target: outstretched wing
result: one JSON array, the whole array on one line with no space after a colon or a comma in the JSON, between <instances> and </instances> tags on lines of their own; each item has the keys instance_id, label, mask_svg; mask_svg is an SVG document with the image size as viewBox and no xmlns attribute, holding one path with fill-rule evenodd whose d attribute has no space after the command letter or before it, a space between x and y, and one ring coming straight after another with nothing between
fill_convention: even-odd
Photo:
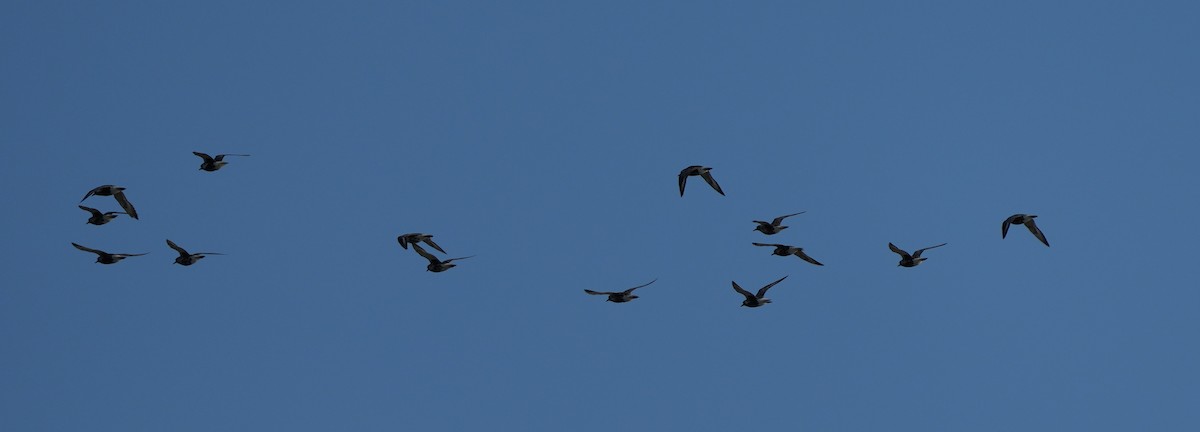
<instances>
[{"instance_id":1,"label":"outstretched wing","mask_svg":"<svg viewBox=\"0 0 1200 432\"><path fill-rule=\"evenodd\" d=\"M442 261L444 263L449 263L453 261L466 259L469 258L476 256L474 255L470 256L454 258L453 258ZM416 246L414 243L414 247Z\"/></svg>"},{"instance_id":2,"label":"outstretched wing","mask_svg":"<svg viewBox=\"0 0 1200 432\"><path fill-rule=\"evenodd\" d=\"M789 217L805 213L805 211L802 211L802 212L786 215L778 217L774 219L773 220L772 225L779 226L782 222L782 221L788 217Z\"/></svg>"},{"instance_id":3,"label":"outstretched wing","mask_svg":"<svg viewBox=\"0 0 1200 432\"><path fill-rule=\"evenodd\" d=\"M422 248L416 243L411 243L411 245L416 252L423 257L430 261L430 263L435 264L441 263L442 261L438 259L434 256Z\"/></svg>"},{"instance_id":4,"label":"outstretched wing","mask_svg":"<svg viewBox=\"0 0 1200 432\"><path fill-rule=\"evenodd\" d=\"M768 290L775 285L779 283L789 276L785 276L763 287L757 292L756 297L759 298L763 298Z\"/></svg>"},{"instance_id":5,"label":"outstretched wing","mask_svg":"<svg viewBox=\"0 0 1200 432\"><path fill-rule=\"evenodd\" d=\"M423 238L422 241L437 250L443 253L446 253L443 249L432 240L432 236L428 236L428 237Z\"/></svg>"},{"instance_id":6,"label":"outstretched wing","mask_svg":"<svg viewBox=\"0 0 1200 432\"><path fill-rule=\"evenodd\" d=\"M653 283L657 280L657 278L648 283L631 288L628 289L623 292L625 294L629 294L633 292L635 290L649 285Z\"/></svg>"},{"instance_id":7,"label":"outstretched wing","mask_svg":"<svg viewBox=\"0 0 1200 432\"><path fill-rule=\"evenodd\" d=\"M757 298L753 294L745 290L741 287L735 282L731 281L733 289L744 296L749 300L754 300Z\"/></svg>"},{"instance_id":8,"label":"outstretched wing","mask_svg":"<svg viewBox=\"0 0 1200 432\"><path fill-rule=\"evenodd\" d=\"M709 171L701 172L701 177L714 189L720 194L724 196L725 195L719 184L715 180Z\"/></svg>"},{"instance_id":9,"label":"outstretched wing","mask_svg":"<svg viewBox=\"0 0 1200 432\"><path fill-rule=\"evenodd\" d=\"M817 261L806 254L801 250L796 250L795 255L804 260L815 265L822 266L824 265Z\"/></svg>"},{"instance_id":10,"label":"outstretched wing","mask_svg":"<svg viewBox=\"0 0 1200 432\"><path fill-rule=\"evenodd\" d=\"M205 153L193 151L192 153L197 156L202 158L203 159L205 163L210 163L214 161L214 159L209 155Z\"/></svg>"},{"instance_id":11,"label":"outstretched wing","mask_svg":"<svg viewBox=\"0 0 1200 432\"><path fill-rule=\"evenodd\" d=\"M1005 238L1010 226L1016 215L1009 217L1005 219L1002 225L1002 239Z\"/></svg>"},{"instance_id":12,"label":"outstretched wing","mask_svg":"<svg viewBox=\"0 0 1200 432\"><path fill-rule=\"evenodd\" d=\"M1033 218L1028 218L1025 223L1026 227L1030 230L1037 239L1047 246L1050 246L1045 236L1042 232L1036 225Z\"/></svg>"},{"instance_id":13,"label":"outstretched wing","mask_svg":"<svg viewBox=\"0 0 1200 432\"><path fill-rule=\"evenodd\" d=\"M95 188L86 193L81 202L85 200L99 191L105 188L111 186L109 185L103 185Z\"/></svg>"},{"instance_id":14,"label":"outstretched wing","mask_svg":"<svg viewBox=\"0 0 1200 432\"><path fill-rule=\"evenodd\" d=\"M138 254L114 254L114 256L126 257L141 256L149 254L147 253L140 253Z\"/></svg>"},{"instance_id":15,"label":"outstretched wing","mask_svg":"<svg viewBox=\"0 0 1200 432\"><path fill-rule=\"evenodd\" d=\"M587 289L583 289L587 294L596 295L609 295L616 294L618 293L612 292L600 292Z\"/></svg>"},{"instance_id":16,"label":"outstretched wing","mask_svg":"<svg viewBox=\"0 0 1200 432\"><path fill-rule=\"evenodd\" d=\"M775 247L784 247L787 245L775 244L768 244L762 243L752 242L752 245L758 246Z\"/></svg>"},{"instance_id":17,"label":"outstretched wing","mask_svg":"<svg viewBox=\"0 0 1200 432\"><path fill-rule=\"evenodd\" d=\"M408 242L407 233L406 235L402 235L397 237L398 242L402 247L403 248L407 250L408 248Z\"/></svg>"},{"instance_id":18,"label":"outstretched wing","mask_svg":"<svg viewBox=\"0 0 1200 432\"><path fill-rule=\"evenodd\" d=\"M78 206L81 210L82 209L91 213L93 217L97 217L98 218L103 216L103 214L96 209L80 205Z\"/></svg>"},{"instance_id":19,"label":"outstretched wing","mask_svg":"<svg viewBox=\"0 0 1200 432\"><path fill-rule=\"evenodd\" d=\"M138 219L138 216L134 207L128 200L123 192L124 191L116 191L113 195L119 204L131 218Z\"/></svg>"},{"instance_id":20,"label":"outstretched wing","mask_svg":"<svg viewBox=\"0 0 1200 432\"><path fill-rule=\"evenodd\" d=\"M186 250L180 247L169 239L167 239L166 242L168 246L177 252L183 257L186 257L190 255Z\"/></svg>"},{"instance_id":21,"label":"outstretched wing","mask_svg":"<svg viewBox=\"0 0 1200 432\"><path fill-rule=\"evenodd\" d=\"M678 179L678 184L681 198L684 194L684 192L688 175L688 171L692 168L690 167L683 169L679 174Z\"/></svg>"},{"instance_id":22,"label":"outstretched wing","mask_svg":"<svg viewBox=\"0 0 1200 432\"><path fill-rule=\"evenodd\" d=\"M944 243L937 245L924 248L916 250L912 255L913 258L919 258L921 255L923 251L943 246L947 244L948 243Z\"/></svg>"},{"instance_id":23,"label":"outstretched wing","mask_svg":"<svg viewBox=\"0 0 1200 432\"><path fill-rule=\"evenodd\" d=\"M83 251L92 253L100 255L107 255L106 252L90 248L80 245L76 243L72 242L71 244L76 248Z\"/></svg>"},{"instance_id":24,"label":"outstretched wing","mask_svg":"<svg viewBox=\"0 0 1200 432\"><path fill-rule=\"evenodd\" d=\"M247 154L219 154L213 159L216 161L222 161L225 156L251 156Z\"/></svg>"},{"instance_id":25,"label":"outstretched wing","mask_svg":"<svg viewBox=\"0 0 1200 432\"><path fill-rule=\"evenodd\" d=\"M905 259L912 259L912 256L910 255L906 252L900 249L893 244L889 242L888 246L891 251L900 255Z\"/></svg>"}]
</instances>

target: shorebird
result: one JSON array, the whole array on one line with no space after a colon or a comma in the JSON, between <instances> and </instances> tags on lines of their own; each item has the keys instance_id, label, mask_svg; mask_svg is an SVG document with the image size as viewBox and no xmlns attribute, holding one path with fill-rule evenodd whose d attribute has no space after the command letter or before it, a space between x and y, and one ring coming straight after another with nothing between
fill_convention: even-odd
<instances>
[{"instance_id":1,"label":"shorebird","mask_svg":"<svg viewBox=\"0 0 1200 432\"><path fill-rule=\"evenodd\" d=\"M718 183L715 180L710 173L711 167L706 167L698 165L694 165L683 169L679 174L678 179L679 188L681 197L683 196L688 176L700 176L715 190L720 194L724 196L725 195Z\"/></svg>"},{"instance_id":2,"label":"shorebird","mask_svg":"<svg viewBox=\"0 0 1200 432\"><path fill-rule=\"evenodd\" d=\"M205 153L197 152L193 151L193 154L204 159L199 169L210 172L216 171L229 163L223 160L225 156L251 156L247 154L219 154L214 158Z\"/></svg>"},{"instance_id":3,"label":"shorebird","mask_svg":"<svg viewBox=\"0 0 1200 432\"><path fill-rule=\"evenodd\" d=\"M81 202L93 195L102 196L113 196L126 213L133 219L138 219L137 213L134 207L128 200L123 192L127 188L110 185L103 185L93 189L87 193Z\"/></svg>"},{"instance_id":4,"label":"shorebird","mask_svg":"<svg viewBox=\"0 0 1200 432\"><path fill-rule=\"evenodd\" d=\"M465 257L453 258L444 260L440 260L420 247L417 243L410 244L417 253L428 260L427 271L434 272L442 272L456 266L452 261L460 260L473 257L474 255Z\"/></svg>"},{"instance_id":5,"label":"shorebird","mask_svg":"<svg viewBox=\"0 0 1200 432\"><path fill-rule=\"evenodd\" d=\"M86 247L72 242L71 244L76 248L83 251L93 253L98 255L96 262L103 264L114 264L128 257L146 255L146 253L136 254L110 254L106 252Z\"/></svg>"},{"instance_id":6,"label":"shorebird","mask_svg":"<svg viewBox=\"0 0 1200 432\"><path fill-rule=\"evenodd\" d=\"M803 252L803 248L788 245L778 244L767 244L754 242L753 245L758 246L774 247L773 255L782 256L787 256L794 255L814 265L823 266L823 264L812 258Z\"/></svg>"},{"instance_id":7,"label":"shorebird","mask_svg":"<svg viewBox=\"0 0 1200 432\"><path fill-rule=\"evenodd\" d=\"M913 254L910 254L905 251L900 249L893 244L889 242L888 246L890 250L900 255L901 259L898 265L905 267L914 267L918 265L926 259L921 257L922 252L926 250L943 246L948 243L945 243L916 250Z\"/></svg>"},{"instance_id":8,"label":"shorebird","mask_svg":"<svg viewBox=\"0 0 1200 432\"><path fill-rule=\"evenodd\" d=\"M192 254L187 252L187 251L168 239L167 238L166 242L170 248L174 249L175 251L179 253L179 257L175 258L174 263L185 266L189 266L197 262L201 259L208 255L225 255L220 253L196 253Z\"/></svg>"},{"instance_id":9,"label":"shorebird","mask_svg":"<svg viewBox=\"0 0 1200 432\"><path fill-rule=\"evenodd\" d=\"M742 306L755 308L772 302L770 299L764 297L767 291L772 287L787 278L788 276L783 277L759 289L757 294L752 294L741 287L735 282L731 282L735 291L746 297L746 299L742 302Z\"/></svg>"},{"instance_id":10,"label":"shorebird","mask_svg":"<svg viewBox=\"0 0 1200 432\"><path fill-rule=\"evenodd\" d=\"M766 235L773 235L789 227L780 225L785 218L805 213L803 210L802 212L785 215L776 218L770 223L763 221L752 221L759 225L753 230L759 231Z\"/></svg>"},{"instance_id":11,"label":"shorebird","mask_svg":"<svg viewBox=\"0 0 1200 432\"><path fill-rule=\"evenodd\" d=\"M587 294L596 295L607 295L608 297L606 301L617 303L622 303L631 301L640 297L631 293L637 289L654 283L657 279L655 279L648 283L631 288L621 292L601 292L585 289L584 290Z\"/></svg>"},{"instance_id":12,"label":"shorebird","mask_svg":"<svg viewBox=\"0 0 1200 432\"><path fill-rule=\"evenodd\" d=\"M1035 237L1047 246L1050 246L1045 236L1035 223L1034 218L1038 217L1037 215L1015 214L1006 219L1003 223L1002 228L1002 239L1005 238L1010 225L1015 224L1024 224Z\"/></svg>"},{"instance_id":13,"label":"shorebird","mask_svg":"<svg viewBox=\"0 0 1200 432\"><path fill-rule=\"evenodd\" d=\"M447 253L443 249L432 240L432 235L420 233L410 233L398 236L397 240L404 249L408 249L408 244L412 243L413 244L423 242L437 250L443 253Z\"/></svg>"},{"instance_id":14,"label":"shorebird","mask_svg":"<svg viewBox=\"0 0 1200 432\"><path fill-rule=\"evenodd\" d=\"M91 213L91 215L87 221L88 224L101 225L108 223L117 217L118 214L127 214L123 212L106 212L102 213L96 209L80 205L79 208Z\"/></svg>"}]
</instances>

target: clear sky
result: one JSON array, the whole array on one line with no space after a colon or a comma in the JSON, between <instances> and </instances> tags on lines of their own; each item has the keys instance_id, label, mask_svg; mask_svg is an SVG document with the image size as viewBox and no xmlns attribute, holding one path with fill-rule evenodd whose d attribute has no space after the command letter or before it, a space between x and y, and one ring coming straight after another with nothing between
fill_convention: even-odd
<instances>
[{"instance_id":1,"label":"clear sky","mask_svg":"<svg viewBox=\"0 0 1200 432\"><path fill-rule=\"evenodd\" d=\"M0 3L0 178L8 188L0 258L0 431L473 430L574 431L845 431L1200 430L1200 301L1194 260L1200 160L1200 6L1190 1L401 2L99 2L14 0ZM76 201L102 183L125 186L141 217L91 227ZM478 255L443 273L426 273L424 260L394 240L406 232L430 232L451 257ZM1044 247L1020 226L1001 239L1000 222L1013 213L1035 213L1052 246ZM786 275L764 308L743 308L729 281L753 289ZM680 199L675 175L693 163L712 167L724 198L694 177ZM251 154L214 173L202 172L192 151ZM944 242L917 268L900 268L887 242L911 250ZM632 303L612 304L581 290L621 290L659 278ZM224 252L190 267L173 265L166 238L195 251ZM823 268L749 245L754 241L801 245ZM151 253L106 267L70 242L114 252ZM801 211L778 236L754 233L752 221ZM112 198L95 197L84 204L117 211Z\"/></svg>"}]
</instances>

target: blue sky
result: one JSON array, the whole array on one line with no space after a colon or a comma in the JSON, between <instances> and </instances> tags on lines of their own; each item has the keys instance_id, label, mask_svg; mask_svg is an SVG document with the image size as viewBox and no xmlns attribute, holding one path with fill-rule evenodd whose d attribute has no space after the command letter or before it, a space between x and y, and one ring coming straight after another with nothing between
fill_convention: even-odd
<instances>
[{"instance_id":1,"label":"blue sky","mask_svg":"<svg viewBox=\"0 0 1200 432\"><path fill-rule=\"evenodd\" d=\"M840 431L1193 430L1200 426L1199 294L1194 285L1200 113L1197 5L1191 2L354 2L11 2L0 5L0 138L5 150L0 176L10 189L0 259L0 429L17 431L406 430L836 430ZM76 200L98 184L123 185L142 218L90 227ZM425 273L423 259L394 242L406 232L430 232L451 257L477 254L446 273ZM1035 213L1052 246L1045 248L1020 226L1000 240L1000 222L1013 213ZM710 166L728 196L720 197L695 177L679 198L675 175L693 163ZM743 308L729 281L754 289L785 275L765 308ZM797 244L826 265L820 268L749 245L752 241ZM174 266L165 238L193 250L227 253L190 267ZM252 154L215 173L202 172L191 151ZM634 303L610 304L581 290L621 290L658 278ZM887 242L912 250L944 242L917 268L899 268ZM151 252L108 267L70 246L70 241L113 252ZM800 211L781 235L762 236L750 221ZM116 211L110 197L84 204Z\"/></svg>"}]
</instances>

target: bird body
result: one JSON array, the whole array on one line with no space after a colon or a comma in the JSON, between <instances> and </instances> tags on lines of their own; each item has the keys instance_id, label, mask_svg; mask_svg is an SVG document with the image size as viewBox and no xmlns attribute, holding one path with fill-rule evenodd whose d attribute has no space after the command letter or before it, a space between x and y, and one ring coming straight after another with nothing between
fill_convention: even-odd
<instances>
[{"instance_id":1,"label":"bird body","mask_svg":"<svg viewBox=\"0 0 1200 432\"><path fill-rule=\"evenodd\" d=\"M128 200L124 193L125 188L112 185L103 185L95 188L87 193L81 202L94 195L101 196L113 196L125 212L133 219L139 219L135 208Z\"/></svg>"},{"instance_id":2,"label":"bird body","mask_svg":"<svg viewBox=\"0 0 1200 432\"><path fill-rule=\"evenodd\" d=\"M1045 236L1035 223L1034 218L1038 217L1037 215L1015 214L1005 219L1002 225L1002 239L1005 238L1011 224L1024 224L1034 236L1045 245L1049 248L1049 243Z\"/></svg>"},{"instance_id":3,"label":"bird body","mask_svg":"<svg viewBox=\"0 0 1200 432\"><path fill-rule=\"evenodd\" d=\"M783 277L759 289L757 293L752 294L741 287L735 282L731 282L734 290L743 295L745 298L741 306L755 308L772 302L772 300L765 297L766 292L772 287L787 278L788 276Z\"/></svg>"},{"instance_id":4,"label":"bird body","mask_svg":"<svg viewBox=\"0 0 1200 432\"><path fill-rule=\"evenodd\" d=\"M700 176L716 191L723 196L725 195L722 189L712 176L710 172L712 168L698 165L694 165L683 169L679 174L678 179L678 184L681 198L683 196L688 176Z\"/></svg>"},{"instance_id":5,"label":"bird body","mask_svg":"<svg viewBox=\"0 0 1200 432\"><path fill-rule=\"evenodd\" d=\"M631 301L640 297L632 294L634 290L641 288L653 283L658 279L655 279L648 283L631 288L621 292L601 292L585 289L584 290L587 294L594 295L607 295L608 297L606 301L617 303L622 303Z\"/></svg>"},{"instance_id":6,"label":"bird body","mask_svg":"<svg viewBox=\"0 0 1200 432\"><path fill-rule=\"evenodd\" d=\"M753 230L759 231L766 235L773 235L789 227L787 226L782 226L781 223L785 218L805 213L804 211L786 215L775 218L772 222L758 221L752 221L758 225Z\"/></svg>"},{"instance_id":7,"label":"bird body","mask_svg":"<svg viewBox=\"0 0 1200 432\"><path fill-rule=\"evenodd\" d=\"M751 244L757 246L772 247L776 248L772 252L773 255L782 256L796 256L809 263L820 266L824 265L806 254L803 248L788 245L778 244L768 244L755 242Z\"/></svg>"},{"instance_id":8,"label":"bird body","mask_svg":"<svg viewBox=\"0 0 1200 432\"><path fill-rule=\"evenodd\" d=\"M247 154L218 154L215 158L205 153L193 151L193 154L204 159L199 169L209 172L217 171L229 163L223 160L225 156L251 156Z\"/></svg>"},{"instance_id":9,"label":"bird body","mask_svg":"<svg viewBox=\"0 0 1200 432\"><path fill-rule=\"evenodd\" d=\"M197 262L201 259L208 255L224 255L220 253L189 253L184 249L180 247L169 239L165 240L169 247L179 253L179 256L175 258L174 263L185 266L189 266Z\"/></svg>"},{"instance_id":10,"label":"bird body","mask_svg":"<svg viewBox=\"0 0 1200 432\"><path fill-rule=\"evenodd\" d=\"M96 209L80 205L79 208L89 212L91 215L87 221L88 224L101 225L108 223L117 217L118 214L127 214L123 212L105 212L103 213Z\"/></svg>"},{"instance_id":11,"label":"bird body","mask_svg":"<svg viewBox=\"0 0 1200 432\"><path fill-rule=\"evenodd\" d=\"M128 257L146 255L146 253L136 254L112 254L99 250L86 247L72 242L71 244L76 248L83 251L93 253L97 255L97 258L95 262L103 264L114 264Z\"/></svg>"},{"instance_id":12,"label":"bird body","mask_svg":"<svg viewBox=\"0 0 1200 432\"><path fill-rule=\"evenodd\" d=\"M893 244L889 242L888 246L891 251L900 255L902 260L898 264L899 266L908 267L914 267L918 265L926 259L921 257L922 252L926 250L943 246L948 243L943 243L938 245L924 248L917 250L911 255L905 251L900 249Z\"/></svg>"}]
</instances>

